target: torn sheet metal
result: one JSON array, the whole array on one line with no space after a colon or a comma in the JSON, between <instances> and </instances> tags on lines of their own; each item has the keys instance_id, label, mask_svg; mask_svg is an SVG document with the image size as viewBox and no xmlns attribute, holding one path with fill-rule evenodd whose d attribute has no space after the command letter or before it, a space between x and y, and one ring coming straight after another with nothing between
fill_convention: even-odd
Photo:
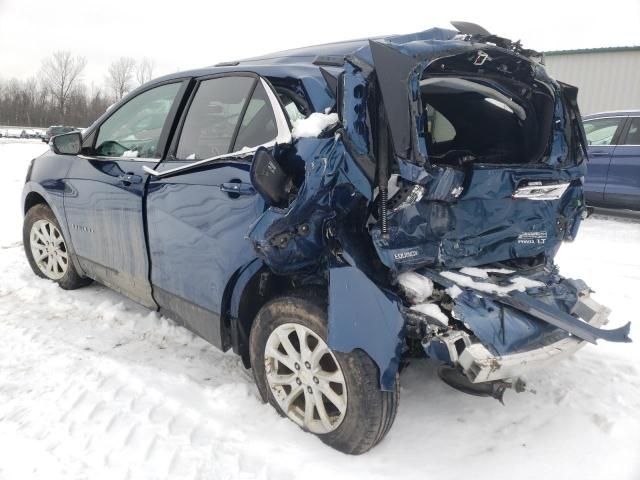
<instances>
[{"instance_id":1,"label":"torn sheet metal","mask_svg":"<svg viewBox=\"0 0 640 480\"><path fill-rule=\"evenodd\" d=\"M464 190L458 199L431 201L428 193L417 203L389 212L389 236L383 237L379 228L372 229L372 236L380 258L387 267L397 271L417 268L424 265L452 268L483 265L513 259L534 257L541 254L553 258L562 241L574 238L584 207L581 179L585 169L581 166L565 170L549 171L531 168L494 168L469 171ZM523 181L545 181L551 179L571 183L562 197L554 200L534 201L513 198L513 193ZM462 181L444 181L452 194ZM438 182L431 189L426 186L429 193L443 187Z\"/></svg>"},{"instance_id":2,"label":"torn sheet metal","mask_svg":"<svg viewBox=\"0 0 640 480\"><path fill-rule=\"evenodd\" d=\"M287 208L269 207L251 227L248 236L258 254L276 274L288 274L315 269L326 260L330 247L328 240L328 229L350 210L350 206L360 198L371 198L371 188L369 182L346 151L340 136L321 139L307 138L297 140L295 155L300 161L305 163L305 178L296 198Z\"/></svg>"},{"instance_id":3,"label":"torn sheet metal","mask_svg":"<svg viewBox=\"0 0 640 480\"><path fill-rule=\"evenodd\" d=\"M586 172L584 136L573 90L549 78L543 67L531 60L517 42L491 46L457 38L456 32L435 29L412 36L390 37L367 45L346 57L332 89L341 123L330 138L298 138L284 152L305 165L305 176L295 199L285 209L268 208L248 233L256 252L275 273L285 275L315 275L329 285L329 345L340 352L362 347L378 364L384 389L390 387L402 344L399 311L436 314L433 299L423 298L424 307L412 310L392 299L397 274L413 270L428 276L452 296L451 321L438 323L449 332L449 340L438 345L437 338L426 346L428 354L442 359L472 346L469 331L491 356L507 355L561 339L628 341L628 326L612 331L600 330L575 317L575 309L585 297L580 285L553 273L553 260L562 241L574 240L585 209L582 184ZM427 130L426 89L435 77L444 79L437 88L469 87L496 108L512 112L523 141L515 157L501 152L486 155L501 159L482 163L484 158L465 153L448 159L449 151L436 152ZM543 273L526 272L525 276L546 286L502 295L460 286L439 274L445 270L483 266L502 262L517 266L538 265ZM379 208L389 173L395 183L391 199ZM475 122L462 122L461 127L473 132ZM382 169L377 163L388 157L391 162ZM391 138L388 154L386 146L387 131ZM464 343L456 346L455 335Z\"/></svg>"},{"instance_id":4,"label":"torn sheet metal","mask_svg":"<svg viewBox=\"0 0 640 480\"><path fill-rule=\"evenodd\" d=\"M361 347L380 367L380 381L382 390L393 390L395 386L395 378L398 370L403 344L404 320L398 308L399 299L389 292L384 292L355 267L347 265L330 269L329 296L329 344L333 350L348 352Z\"/></svg>"},{"instance_id":5,"label":"torn sheet metal","mask_svg":"<svg viewBox=\"0 0 640 480\"><path fill-rule=\"evenodd\" d=\"M490 289L474 287L472 283L453 280L451 276L443 276L441 272L429 269L421 269L419 273L446 287L450 287L457 284L462 292L453 298L454 306L452 315L470 329L493 354L500 355L515 352L525 347L529 348L537 343L546 343L549 338L558 339L572 335L594 344L599 339L616 342L629 342L630 323L613 330L599 329L574 316L580 298L588 294L589 290L581 280L566 279L556 274L542 270L528 274L526 278L542 285L529 288L524 292L516 290L505 292L500 289L509 283L509 278L505 275L493 293ZM519 274L515 271L512 277ZM485 283L492 284L488 279Z\"/></svg>"}]
</instances>

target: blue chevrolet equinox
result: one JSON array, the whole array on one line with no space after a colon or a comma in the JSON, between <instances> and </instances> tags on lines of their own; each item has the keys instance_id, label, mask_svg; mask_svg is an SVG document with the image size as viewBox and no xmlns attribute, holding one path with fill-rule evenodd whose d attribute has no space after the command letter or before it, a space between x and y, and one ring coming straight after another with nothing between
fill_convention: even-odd
<instances>
[{"instance_id":1,"label":"blue chevrolet equinox","mask_svg":"<svg viewBox=\"0 0 640 480\"><path fill-rule=\"evenodd\" d=\"M383 439L393 424L399 401L399 373L410 357L427 357L438 364L438 376L449 385L464 392L503 400L504 391L523 391L527 369L545 366L598 339L629 342L629 324L604 330L609 310L592 299L584 281L560 276L553 260L562 242L574 240L585 211L583 188L588 145L577 105L577 89L549 78L536 52L470 23L454 21L455 30L432 29L417 33L343 42L292 50L165 76L145 84L114 105L87 130L54 136L49 151L31 162L23 192L25 254L35 274L70 290L97 281L175 320L222 350L233 349L253 372L262 399L286 417L333 448L352 454L364 453ZM623 131L630 136L636 121L625 117Z\"/></svg>"}]
</instances>

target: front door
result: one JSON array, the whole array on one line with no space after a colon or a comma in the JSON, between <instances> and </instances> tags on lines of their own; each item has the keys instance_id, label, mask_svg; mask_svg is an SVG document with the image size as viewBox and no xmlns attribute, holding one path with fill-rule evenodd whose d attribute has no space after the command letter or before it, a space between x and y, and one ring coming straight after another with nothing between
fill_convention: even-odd
<instances>
[{"instance_id":1,"label":"front door","mask_svg":"<svg viewBox=\"0 0 640 480\"><path fill-rule=\"evenodd\" d=\"M617 208L626 208L640 210L640 117L631 117L629 121L621 140L612 155L604 195L605 203L609 206Z\"/></svg>"},{"instance_id":2,"label":"front door","mask_svg":"<svg viewBox=\"0 0 640 480\"><path fill-rule=\"evenodd\" d=\"M88 143L80 156L73 160L68 176L64 197L64 208L73 246L84 271L97 280L127 295L146 306L155 307L148 278L149 268L142 210L146 177L143 166L153 167L158 164L162 156L171 111L181 88L182 82L174 82L146 90L122 105L85 138Z\"/></svg>"},{"instance_id":3,"label":"front door","mask_svg":"<svg viewBox=\"0 0 640 480\"><path fill-rule=\"evenodd\" d=\"M151 179L148 190L147 211L152 280L154 297L160 306L191 329L215 345L221 346L220 319L224 292L233 274L254 259L255 255L246 237L249 227L264 211L264 202L251 185L248 173L256 146L273 144L279 134L282 123L275 119L283 114L268 85L256 75L235 75L201 79L197 86L181 122L180 135L174 140L169 158L158 167L161 176Z\"/></svg>"},{"instance_id":4,"label":"front door","mask_svg":"<svg viewBox=\"0 0 640 480\"><path fill-rule=\"evenodd\" d=\"M604 192L612 156L613 152L616 147L616 143L625 124L626 117L613 117L590 119L583 122L588 143L588 155L587 174L584 188L587 204L595 206L603 206L604 202Z\"/></svg>"}]
</instances>

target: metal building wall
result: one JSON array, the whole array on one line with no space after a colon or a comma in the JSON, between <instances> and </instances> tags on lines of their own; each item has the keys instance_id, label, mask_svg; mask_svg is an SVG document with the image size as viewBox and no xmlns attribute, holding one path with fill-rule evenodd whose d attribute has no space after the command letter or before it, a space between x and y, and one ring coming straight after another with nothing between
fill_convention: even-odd
<instances>
[{"instance_id":1,"label":"metal building wall","mask_svg":"<svg viewBox=\"0 0 640 480\"><path fill-rule=\"evenodd\" d=\"M617 51L610 51L604 50L580 53L548 53L545 57L546 68L552 77L560 81L574 85L579 88L578 102L583 115L591 113L613 110L640 109L640 48Z\"/></svg>"}]
</instances>

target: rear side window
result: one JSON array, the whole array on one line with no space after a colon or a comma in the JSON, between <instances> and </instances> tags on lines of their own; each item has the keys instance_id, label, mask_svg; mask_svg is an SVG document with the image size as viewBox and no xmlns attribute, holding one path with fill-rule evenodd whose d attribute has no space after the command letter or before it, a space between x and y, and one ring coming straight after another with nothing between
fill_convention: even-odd
<instances>
[{"instance_id":1,"label":"rear side window","mask_svg":"<svg viewBox=\"0 0 640 480\"><path fill-rule=\"evenodd\" d=\"M624 142L621 144L628 145L636 145L636 146L640 145L640 118L631 118L629 129Z\"/></svg>"},{"instance_id":2,"label":"rear side window","mask_svg":"<svg viewBox=\"0 0 640 480\"><path fill-rule=\"evenodd\" d=\"M176 154L177 159L195 160L208 158L228 153L232 144L234 134L244 106L256 80L251 77L222 77L206 80L201 82L190 106L183 127Z\"/></svg>"},{"instance_id":3,"label":"rear side window","mask_svg":"<svg viewBox=\"0 0 640 480\"><path fill-rule=\"evenodd\" d=\"M456 133L455 129L449 120L437 110L427 104L426 106L427 118L427 132L430 137L430 141L434 144L449 142L455 139Z\"/></svg>"},{"instance_id":4,"label":"rear side window","mask_svg":"<svg viewBox=\"0 0 640 480\"><path fill-rule=\"evenodd\" d=\"M222 77L203 81L200 85L187 114L183 127L176 154L177 159L186 160L199 160L217 156L247 148L255 147L273 140L277 135L276 120L266 91L261 82L252 77Z\"/></svg>"},{"instance_id":5,"label":"rear side window","mask_svg":"<svg viewBox=\"0 0 640 480\"><path fill-rule=\"evenodd\" d=\"M100 126L95 146L95 152L97 156L122 157L160 158L161 154L158 150L160 136L169 112L182 83L173 83L151 89L136 96L121 107Z\"/></svg>"},{"instance_id":6,"label":"rear side window","mask_svg":"<svg viewBox=\"0 0 640 480\"><path fill-rule=\"evenodd\" d=\"M588 120L584 122L584 128L586 135L588 144L597 146L612 145L617 135L617 133L623 124L625 119L624 117L619 117L615 118L604 118Z\"/></svg>"},{"instance_id":7,"label":"rear side window","mask_svg":"<svg viewBox=\"0 0 640 480\"><path fill-rule=\"evenodd\" d=\"M274 139L277 135L277 130L275 117L267 93L262 84L262 82L258 82L245 112L234 146L230 151L238 151L244 148L251 148L268 142Z\"/></svg>"}]
</instances>

